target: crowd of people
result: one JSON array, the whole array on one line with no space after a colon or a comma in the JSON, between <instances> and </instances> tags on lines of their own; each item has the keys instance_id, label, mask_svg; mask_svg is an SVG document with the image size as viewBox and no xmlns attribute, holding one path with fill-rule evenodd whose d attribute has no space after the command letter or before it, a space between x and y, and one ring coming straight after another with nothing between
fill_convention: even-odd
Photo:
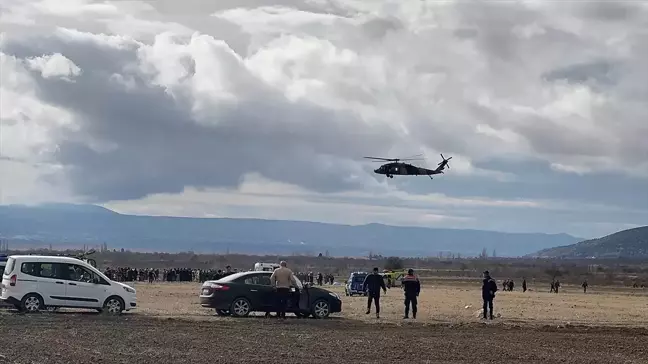
<instances>
[{"instance_id":1,"label":"crowd of people","mask_svg":"<svg viewBox=\"0 0 648 364\"><path fill-rule=\"evenodd\" d=\"M111 279L120 282L144 282L148 281L149 283L158 282L204 282L208 280L216 280L231 274L238 272L238 269L233 269L228 265L225 270L217 269L207 269L173 268L159 269L147 268L115 267L109 267L104 270L104 274Z\"/></svg>"},{"instance_id":2,"label":"crowd of people","mask_svg":"<svg viewBox=\"0 0 648 364\"><path fill-rule=\"evenodd\" d=\"M211 280L217 280L232 274L244 271L227 265L224 269L207 269L173 268L160 269L146 268L118 267L107 267L103 273L112 280L120 282L198 282L202 283ZM297 272L293 274L302 282L320 285L328 284L332 285L335 279L333 274L314 273L312 272Z\"/></svg>"}]
</instances>

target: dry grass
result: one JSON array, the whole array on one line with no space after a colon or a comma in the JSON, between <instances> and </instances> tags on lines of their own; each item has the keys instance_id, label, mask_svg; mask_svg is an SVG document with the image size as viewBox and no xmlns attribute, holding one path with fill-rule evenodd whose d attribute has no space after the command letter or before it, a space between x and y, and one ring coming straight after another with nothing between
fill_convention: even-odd
<instances>
[{"instance_id":1,"label":"dry grass","mask_svg":"<svg viewBox=\"0 0 648 364\"><path fill-rule=\"evenodd\" d=\"M569 286L562 287L559 294L548 293L544 288L549 285L542 285L524 293L517 289L513 292L498 292L495 302L495 313L501 316L495 321L508 323L593 325L598 326L625 326L648 327L648 290L606 287L602 288L591 287L585 295L579 287ZM478 321L482 303L480 293L479 282L455 281L444 279L425 281L419 300L419 311L417 321L431 323L445 322L452 323L468 323ZM198 302L199 283L167 283L153 284L137 283L139 306L136 312L156 316L182 317L211 320L215 318L212 311L201 307ZM342 286L324 286L326 288L339 293L343 301L343 313L335 315L345 318L371 322L377 321L373 315L365 316L366 304L366 297L344 297ZM401 322L403 313L403 297L401 289L391 289L381 299L381 322Z\"/></svg>"}]
</instances>

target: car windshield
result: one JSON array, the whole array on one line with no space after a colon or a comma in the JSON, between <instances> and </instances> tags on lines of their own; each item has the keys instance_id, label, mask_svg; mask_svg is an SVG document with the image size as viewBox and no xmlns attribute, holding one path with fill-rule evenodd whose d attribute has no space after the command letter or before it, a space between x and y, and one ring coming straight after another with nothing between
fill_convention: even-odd
<instances>
[{"instance_id":1,"label":"car windshield","mask_svg":"<svg viewBox=\"0 0 648 364\"><path fill-rule=\"evenodd\" d=\"M361 283L365 281L366 275L354 275L352 281L357 283Z\"/></svg>"}]
</instances>

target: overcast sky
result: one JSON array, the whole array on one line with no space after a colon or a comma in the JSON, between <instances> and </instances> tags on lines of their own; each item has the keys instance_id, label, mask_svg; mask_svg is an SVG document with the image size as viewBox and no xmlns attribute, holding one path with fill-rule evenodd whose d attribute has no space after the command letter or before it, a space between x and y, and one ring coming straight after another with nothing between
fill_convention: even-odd
<instances>
[{"instance_id":1,"label":"overcast sky","mask_svg":"<svg viewBox=\"0 0 648 364\"><path fill-rule=\"evenodd\" d=\"M356 224L375 222L391 224L533 232L569 233L581 237L593 237L648 223L648 1L535 1L219 0L94 1L76 0L3 0L0 6L1 55L0 203L87 202L102 204L120 212L159 215L293 219ZM421 166L435 168L442 154L453 157L450 170L437 178L397 176L388 180L371 172L379 165L361 158L368 155L393 158L425 153Z\"/></svg>"}]
</instances>

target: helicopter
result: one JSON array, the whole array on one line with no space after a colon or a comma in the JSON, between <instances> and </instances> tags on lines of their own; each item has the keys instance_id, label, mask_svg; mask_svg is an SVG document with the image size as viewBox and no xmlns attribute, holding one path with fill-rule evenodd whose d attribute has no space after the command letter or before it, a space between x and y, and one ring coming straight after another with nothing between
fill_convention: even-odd
<instances>
[{"instance_id":1,"label":"helicopter","mask_svg":"<svg viewBox=\"0 0 648 364\"><path fill-rule=\"evenodd\" d=\"M93 254L97 251L95 249L91 249L91 250L77 254L63 255L70 257L81 260L91 265L92 267L97 268L97 264L96 260L88 257L88 256Z\"/></svg>"},{"instance_id":2,"label":"helicopter","mask_svg":"<svg viewBox=\"0 0 648 364\"><path fill-rule=\"evenodd\" d=\"M401 159L395 158L391 159L387 158L365 157L363 158L370 159L376 162L388 162L373 171L377 174L382 174L389 178L393 178L396 175L413 175L417 176L422 175L426 175L432 179L432 175L437 174L444 174L443 170L450 167L448 161L453 157L446 158L441 154L442 161L438 163L438 167L434 170L416 166L406 163L401 162L404 161L422 160L422 158L412 158L423 156L419 155L408 158Z\"/></svg>"}]
</instances>

